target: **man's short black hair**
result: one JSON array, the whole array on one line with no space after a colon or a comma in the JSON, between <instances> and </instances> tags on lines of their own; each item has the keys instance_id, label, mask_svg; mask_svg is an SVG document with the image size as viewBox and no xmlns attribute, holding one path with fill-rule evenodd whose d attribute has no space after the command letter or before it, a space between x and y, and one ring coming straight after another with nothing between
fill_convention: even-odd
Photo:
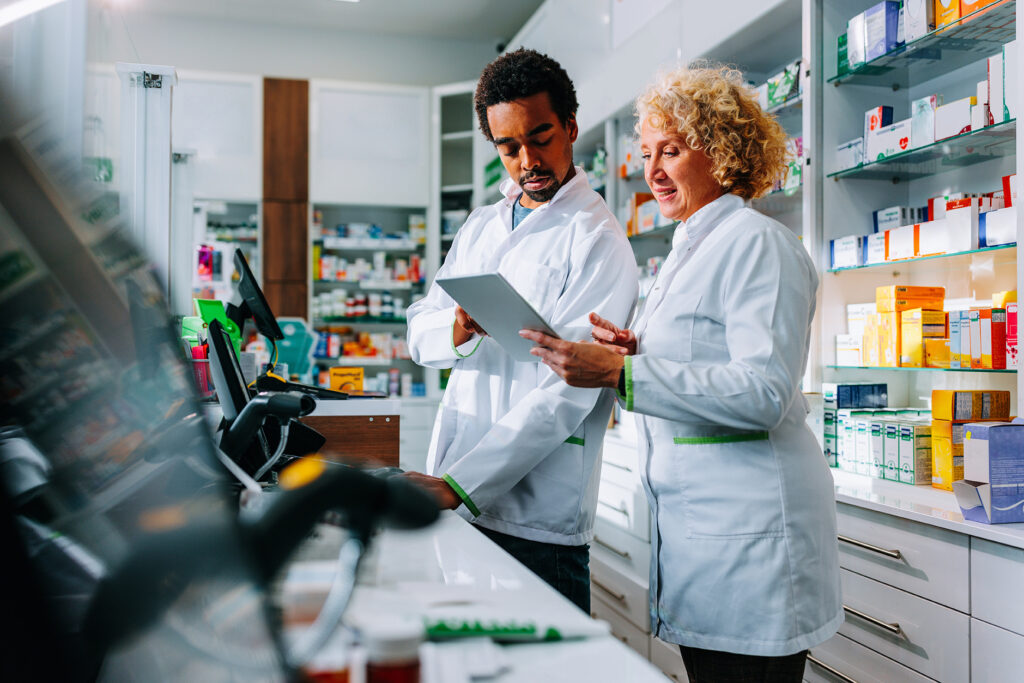
<instances>
[{"instance_id":1,"label":"man's short black hair","mask_svg":"<svg viewBox=\"0 0 1024 683\"><path fill-rule=\"evenodd\" d=\"M528 97L543 92L547 92L553 110L563 125L576 114L578 103L574 86L568 75L558 62L539 52L524 47L496 58L484 68L475 91L474 104L480 128L488 140L494 140L487 119L487 108L494 105Z\"/></svg>"}]
</instances>

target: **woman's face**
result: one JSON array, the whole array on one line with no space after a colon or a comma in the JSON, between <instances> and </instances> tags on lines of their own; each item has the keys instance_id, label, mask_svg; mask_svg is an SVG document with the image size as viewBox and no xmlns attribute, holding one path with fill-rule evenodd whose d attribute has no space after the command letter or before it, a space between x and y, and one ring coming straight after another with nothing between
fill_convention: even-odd
<instances>
[{"instance_id":1,"label":"woman's face","mask_svg":"<svg viewBox=\"0 0 1024 683\"><path fill-rule=\"evenodd\" d=\"M723 190L711 174L711 163L704 151L691 149L682 137L654 128L644 121L641 127L640 145L644 164L645 179L659 204L661 214L672 220L686 220L699 209L723 194Z\"/></svg>"}]
</instances>

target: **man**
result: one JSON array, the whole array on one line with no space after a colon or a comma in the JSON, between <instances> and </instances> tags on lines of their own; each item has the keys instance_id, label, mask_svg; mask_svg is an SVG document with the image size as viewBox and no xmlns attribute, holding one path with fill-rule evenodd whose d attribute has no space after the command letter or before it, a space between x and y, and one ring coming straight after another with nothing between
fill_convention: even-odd
<instances>
[{"instance_id":1,"label":"man","mask_svg":"<svg viewBox=\"0 0 1024 683\"><path fill-rule=\"evenodd\" d=\"M422 365L453 369L435 424L426 468L436 476L412 473L407 475L434 491L444 507L455 508L493 540L580 607L589 612L589 546L595 514L602 442L613 400L611 390L570 388L545 365L515 361L435 283L425 298L408 308L408 339L413 358ZM575 90L559 63L532 50L521 49L496 59L484 69L474 97L481 132L494 144L510 177L502 185L503 200L475 210L457 235L437 278L499 271L564 339L589 337L591 312L623 326L636 300L638 286L635 259L623 231L601 197L590 188L584 171L572 165L572 146L577 136Z\"/></svg>"}]
</instances>

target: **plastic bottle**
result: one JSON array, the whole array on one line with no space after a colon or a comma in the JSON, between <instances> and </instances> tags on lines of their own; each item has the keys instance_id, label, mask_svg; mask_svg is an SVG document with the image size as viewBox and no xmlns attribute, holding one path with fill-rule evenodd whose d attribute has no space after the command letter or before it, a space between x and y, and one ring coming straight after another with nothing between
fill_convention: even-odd
<instances>
[{"instance_id":1,"label":"plastic bottle","mask_svg":"<svg viewBox=\"0 0 1024 683\"><path fill-rule=\"evenodd\" d=\"M420 674L419 648L423 638L423 626L419 619L381 616L360 625L363 643L366 654L366 683L420 683Z\"/></svg>"}]
</instances>

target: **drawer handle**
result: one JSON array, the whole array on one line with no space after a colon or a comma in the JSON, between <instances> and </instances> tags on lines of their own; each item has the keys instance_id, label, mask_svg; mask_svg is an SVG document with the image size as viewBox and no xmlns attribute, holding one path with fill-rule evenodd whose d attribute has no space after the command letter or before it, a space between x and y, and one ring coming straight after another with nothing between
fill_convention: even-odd
<instances>
[{"instance_id":1,"label":"drawer handle","mask_svg":"<svg viewBox=\"0 0 1024 683\"><path fill-rule=\"evenodd\" d=\"M591 579L591 583L613 598L617 601L625 604L626 600L626 595L622 593L617 592L606 586L596 579L592 577Z\"/></svg>"},{"instance_id":2,"label":"drawer handle","mask_svg":"<svg viewBox=\"0 0 1024 683\"><path fill-rule=\"evenodd\" d=\"M630 467L617 463L605 460L603 464L631 473L633 471Z\"/></svg>"},{"instance_id":3,"label":"drawer handle","mask_svg":"<svg viewBox=\"0 0 1024 683\"><path fill-rule=\"evenodd\" d=\"M631 517L630 516L629 510L623 506L615 506L603 501L598 500L599 504L615 512L617 512L627 517Z\"/></svg>"},{"instance_id":4,"label":"drawer handle","mask_svg":"<svg viewBox=\"0 0 1024 683\"><path fill-rule=\"evenodd\" d=\"M865 621L879 628L887 631L895 635L903 634L900 624L887 622L871 616L865 613L850 607L844 604L843 608L846 613Z\"/></svg>"},{"instance_id":5,"label":"drawer handle","mask_svg":"<svg viewBox=\"0 0 1024 683\"><path fill-rule=\"evenodd\" d=\"M903 557L900 550L892 550L883 548L842 535L838 535L838 540L851 545L880 554L893 559L902 559Z\"/></svg>"},{"instance_id":6,"label":"drawer handle","mask_svg":"<svg viewBox=\"0 0 1024 683\"><path fill-rule=\"evenodd\" d=\"M806 659L813 665L824 670L836 678L846 683L857 683L857 681L813 656L809 651Z\"/></svg>"},{"instance_id":7,"label":"drawer handle","mask_svg":"<svg viewBox=\"0 0 1024 683\"><path fill-rule=\"evenodd\" d=\"M601 546L625 559L630 558L630 553L627 551L621 550L608 543L604 541L599 537L595 536L594 541Z\"/></svg>"}]
</instances>

